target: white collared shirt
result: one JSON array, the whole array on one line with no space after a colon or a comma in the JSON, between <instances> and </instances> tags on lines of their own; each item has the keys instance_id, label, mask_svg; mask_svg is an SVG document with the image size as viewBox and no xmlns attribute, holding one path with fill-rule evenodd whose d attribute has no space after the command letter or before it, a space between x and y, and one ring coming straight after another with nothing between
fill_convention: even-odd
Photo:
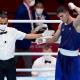
<instances>
[{"instance_id":1,"label":"white collared shirt","mask_svg":"<svg viewBox=\"0 0 80 80\"><path fill-rule=\"evenodd\" d=\"M56 62L56 58L51 56L50 59L51 63L45 63L45 57L43 56L35 60L33 64L32 69L33 70L39 68L37 69L42 69L53 68L53 70L51 71L32 71L32 75L36 75L38 77L55 77L55 70ZM54 80L54 79L53 78L53 80Z\"/></svg>"},{"instance_id":2,"label":"white collared shirt","mask_svg":"<svg viewBox=\"0 0 80 80\"><path fill-rule=\"evenodd\" d=\"M25 39L23 38L27 35L24 33L19 31L14 28L7 27L6 29L7 33L5 34L0 35L0 60L7 60L14 57L15 48L15 44L16 40L20 40Z\"/></svg>"}]
</instances>

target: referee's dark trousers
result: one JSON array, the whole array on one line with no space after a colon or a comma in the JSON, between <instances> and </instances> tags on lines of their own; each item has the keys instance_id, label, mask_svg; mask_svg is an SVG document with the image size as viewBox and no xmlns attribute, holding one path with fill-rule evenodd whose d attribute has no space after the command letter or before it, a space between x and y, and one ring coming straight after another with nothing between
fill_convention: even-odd
<instances>
[{"instance_id":1,"label":"referee's dark trousers","mask_svg":"<svg viewBox=\"0 0 80 80\"><path fill-rule=\"evenodd\" d=\"M7 80L16 80L16 65L15 60L16 59L12 58L8 60L0 60L0 80L4 80L4 77L7 77Z\"/></svg>"}]
</instances>

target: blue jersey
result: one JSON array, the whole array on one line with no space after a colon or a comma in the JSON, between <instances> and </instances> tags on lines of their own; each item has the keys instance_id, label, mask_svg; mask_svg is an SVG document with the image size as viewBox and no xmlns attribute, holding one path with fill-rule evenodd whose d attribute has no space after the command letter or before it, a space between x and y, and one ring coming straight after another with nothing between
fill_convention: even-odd
<instances>
[{"instance_id":1,"label":"blue jersey","mask_svg":"<svg viewBox=\"0 0 80 80\"><path fill-rule=\"evenodd\" d=\"M80 48L80 33L77 32L73 25L73 23L71 23L67 25L66 26L63 22L61 29L61 39L60 48L62 48L68 50L76 50Z\"/></svg>"}]
</instances>

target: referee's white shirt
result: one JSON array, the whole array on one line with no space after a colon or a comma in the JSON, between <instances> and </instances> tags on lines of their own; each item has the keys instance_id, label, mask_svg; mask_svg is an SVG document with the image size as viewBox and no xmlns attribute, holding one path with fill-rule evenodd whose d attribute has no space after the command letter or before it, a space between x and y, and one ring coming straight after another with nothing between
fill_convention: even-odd
<instances>
[{"instance_id":1,"label":"referee's white shirt","mask_svg":"<svg viewBox=\"0 0 80 80\"><path fill-rule=\"evenodd\" d=\"M33 64L32 69L33 70L37 68L39 69L43 69L52 68L54 70L50 71L52 70L48 71L50 70L46 71L34 71L30 72L33 74L31 75L35 75L39 77L54 77L55 79L55 70L56 62L56 58L51 56L49 60L52 62L50 63L45 63L45 59L44 56L41 57L35 60ZM54 79L53 78L53 80L54 80Z\"/></svg>"},{"instance_id":2,"label":"referee's white shirt","mask_svg":"<svg viewBox=\"0 0 80 80\"><path fill-rule=\"evenodd\" d=\"M16 28L7 27L6 29L7 33L5 34L1 34L0 37L0 60L7 60L14 57L15 48L15 44L16 40L23 40L26 35L26 34L22 32L15 29Z\"/></svg>"}]
</instances>

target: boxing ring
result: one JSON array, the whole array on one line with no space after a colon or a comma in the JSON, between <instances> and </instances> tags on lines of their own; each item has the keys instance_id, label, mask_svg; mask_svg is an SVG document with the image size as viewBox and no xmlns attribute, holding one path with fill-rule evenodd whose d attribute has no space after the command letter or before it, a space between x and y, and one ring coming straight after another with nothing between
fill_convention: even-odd
<instances>
[{"instance_id":1,"label":"boxing ring","mask_svg":"<svg viewBox=\"0 0 80 80\"><path fill-rule=\"evenodd\" d=\"M36 56L49 55L57 56L58 53L53 53L55 52L51 53L46 53L34 52L30 53L32 52L23 52L25 53L21 52L17 52L16 54L15 52L15 56L29 56L27 55L34 56L32 55ZM20 76L15 78L17 79L15 80L55 80L54 77L55 76L47 77L32 77L34 76L30 77L24 76ZM43 68L39 69L41 68L30 69L24 68L26 69L18 68L17 67L16 72L25 72L38 71L52 71L54 69L52 68ZM6 78L6 76L4 80L8 80ZM55 72L55 67L54 70Z\"/></svg>"},{"instance_id":2,"label":"boxing ring","mask_svg":"<svg viewBox=\"0 0 80 80\"><path fill-rule=\"evenodd\" d=\"M19 77L16 77L16 80L55 80L54 76L51 76L51 77L33 77L33 76L32 77L27 77L27 76L19 76ZM41 55L53 55L53 56L57 56L58 53L54 52L53 53L46 53L44 54L44 53L40 53L40 52L36 53L37 52L29 53L29 52L27 53L26 51L25 53L21 52L20 53L15 53L15 56L26 56L26 55L29 55L32 56L33 54L34 56L41 56ZM16 69L17 72L31 72L31 71L50 71L53 70L52 68L42 68L41 70L40 68L35 68L35 69L23 69L21 68L22 69L18 68ZM8 80L5 78L5 80ZM80 53L79 54L80 55ZM54 69L55 70L55 69Z\"/></svg>"},{"instance_id":3,"label":"boxing ring","mask_svg":"<svg viewBox=\"0 0 80 80\"><path fill-rule=\"evenodd\" d=\"M17 80L22 80L23 79L23 80L54 80L54 77L53 76L52 77L17 77ZM41 56L41 55L55 55L56 57L57 53L51 53L49 54L49 53L46 53L44 54L44 53L40 53L39 51L38 53L34 52L33 53L26 53L26 52L25 53L20 52L20 53L15 53L16 56L24 56L24 55L30 55L31 56L34 55L34 56ZM35 69L23 69L21 68L21 69L19 68L16 69L17 72L31 72L31 71L52 71L53 69L52 68L41 68L41 69L40 68L35 68ZM54 69L55 70L55 69Z\"/></svg>"},{"instance_id":4,"label":"boxing ring","mask_svg":"<svg viewBox=\"0 0 80 80\"><path fill-rule=\"evenodd\" d=\"M53 78L55 77L16 77L16 80L55 80ZM5 80L7 80L6 77Z\"/></svg>"},{"instance_id":5,"label":"boxing ring","mask_svg":"<svg viewBox=\"0 0 80 80\"><path fill-rule=\"evenodd\" d=\"M59 23L63 21L60 20L8 20L9 23ZM31 55L35 56L46 55L52 55L57 56L57 53L53 53L55 52L48 54L50 53L45 53L45 55L42 51L42 53L34 52L36 53L32 52L27 52L29 53L25 52L26 53L21 52L19 53L15 53L15 56L27 56L28 55L33 56ZM16 80L54 80L54 76L50 77L29 77L25 76L24 78L23 76L17 77L19 76L15 77L18 79ZM31 69L24 69L20 68L22 69L18 68L17 67L16 72L31 72L33 70ZM38 69L34 69L34 71L50 71L54 69L49 68L41 69L37 68ZM7 80L6 77L5 80Z\"/></svg>"}]
</instances>

